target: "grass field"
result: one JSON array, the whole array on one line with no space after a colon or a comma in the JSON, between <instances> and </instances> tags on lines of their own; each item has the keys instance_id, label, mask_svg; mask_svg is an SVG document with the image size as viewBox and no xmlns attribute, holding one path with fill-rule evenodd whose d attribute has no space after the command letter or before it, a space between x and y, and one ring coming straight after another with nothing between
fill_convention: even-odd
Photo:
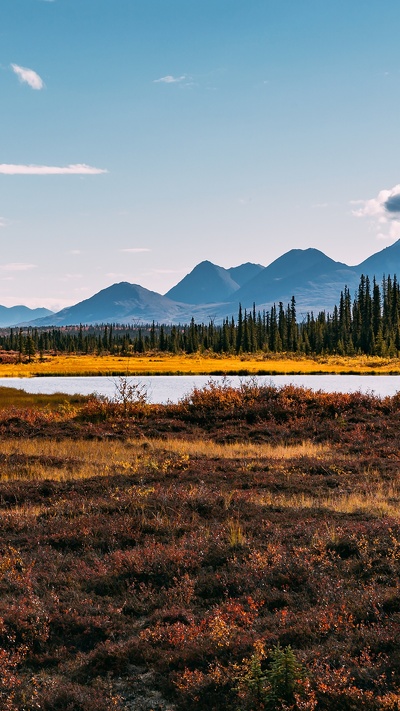
<instances>
[{"instance_id":1,"label":"grass field","mask_svg":"<svg viewBox=\"0 0 400 711\"><path fill-rule=\"evenodd\" d=\"M133 356L125 358L106 355L102 356L80 355L46 356L43 361L36 359L31 362L17 363L0 363L0 377L65 376L122 375L217 374L258 374L262 375L285 374L400 374L400 359L369 356L339 357L335 356L317 357L290 357L260 354L256 356L227 357L223 356L202 356L192 355Z\"/></svg>"},{"instance_id":2,"label":"grass field","mask_svg":"<svg viewBox=\"0 0 400 711\"><path fill-rule=\"evenodd\" d=\"M238 392L227 384L194 391L177 405L117 404L92 398L53 397L50 406L42 397L20 393L11 406L9 388L0 390L0 709L7 711L333 711L397 711L400 707L400 466L400 397L380 399L369 395L316 393L291 386L280 389L243 384Z\"/></svg>"}]
</instances>

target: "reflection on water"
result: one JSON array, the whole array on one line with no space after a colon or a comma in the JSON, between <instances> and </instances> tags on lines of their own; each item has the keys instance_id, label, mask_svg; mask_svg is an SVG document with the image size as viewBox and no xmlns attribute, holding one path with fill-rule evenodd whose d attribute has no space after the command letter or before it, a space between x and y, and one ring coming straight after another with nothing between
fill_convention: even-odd
<instances>
[{"instance_id":1,"label":"reflection on water","mask_svg":"<svg viewBox=\"0 0 400 711\"><path fill-rule=\"evenodd\" d=\"M351 392L360 391L366 393L371 392L381 397L395 394L400 388L400 376L390 375L278 375L276 376L254 376L246 377L232 376L228 378L228 382L235 386L249 379L254 379L261 384L272 384L279 386L290 384L327 392ZM40 377L38 378L0 378L0 386L15 387L31 393L51 394L57 392L69 394L85 394L98 393L112 398L117 393L115 384L118 379L111 377ZM211 380L218 383L225 379L221 376L141 376L129 378L134 382L140 383L147 393L149 402L156 403L177 402L184 396L192 391L194 387L202 387Z\"/></svg>"}]
</instances>

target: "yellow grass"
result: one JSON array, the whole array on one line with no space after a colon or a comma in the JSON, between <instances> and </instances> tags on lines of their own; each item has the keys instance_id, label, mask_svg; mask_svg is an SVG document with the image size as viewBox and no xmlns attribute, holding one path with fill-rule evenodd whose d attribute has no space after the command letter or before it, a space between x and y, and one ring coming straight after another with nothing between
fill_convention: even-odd
<instances>
[{"instance_id":1,"label":"yellow grass","mask_svg":"<svg viewBox=\"0 0 400 711\"><path fill-rule=\"evenodd\" d=\"M175 440L130 440L126 442L93 441L83 440L79 441L33 440L6 439L2 441L1 452L6 456L0 475L0 481L20 479L37 481L47 479L62 481L118 474L132 474L145 467L159 467L157 460L167 453L185 456L185 462L189 457L204 456L208 457L247 460L264 458L279 460L302 456L318 456L329 452L327 445L315 445L309 442L287 447L280 446L244 444L232 444L220 445L202 440L190 441L181 439ZM25 455L27 462L14 461L12 455Z\"/></svg>"},{"instance_id":2,"label":"yellow grass","mask_svg":"<svg viewBox=\"0 0 400 711\"><path fill-rule=\"evenodd\" d=\"M359 512L366 513L381 518L388 516L395 519L400 519L400 490L393 485L377 485L374 494L364 491L359 491L341 495L337 493L328 496L311 496L303 493L299 494L290 494L266 492L261 495L254 495L253 502L263 506L293 509L303 509L320 508L341 513L352 514Z\"/></svg>"},{"instance_id":3,"label":"yellow grass","mask_svg":"<svg viewBox=\"0 0 400 711\"><path fill-rule=\"evenodd\" d=\"M0 481L20 479L36 480L51 479L61 481L88 478L126 472L130 474L136 470L138 462L142 454L139 444L133 447L124 443L112 442L83 441L28 440L4 439L1 445L1 451L7 458L2 464L2 469L0 473ZM26 455L27 463L13 462L13 455ZM59 463L46 462L45 458L59 459Z\"/></svg>"},{"instance_id":4,"label":"yellow grass","mask_svg":"<svg viewBox=\"0 0 400 711\"><path fill-rule=\"evenodd\" d=\"M0 474L0 481L24 480L41 481L45 480L66 481L105 476L138 474L138 483L146 470L168 471L175 461L166 455L180 456L185 467L193 458L202 457L241 460L250 464L252 460L286 460L303 456L316 457L323 460L327 457L327 467L333 450L328 446L307 441L297 445L290 446L244 443L217 444L203 440L170 439L114 441L91 441L85 440L73 441L4 439L0 448L4 457ZM397 481L385 482L376 481L374 473L366 470L363 482L352 492L337 492L327 495L267 491L250 493L250 498L256 505L289 509L304 509L321 508L326 510L349 514L361 512L380 517L391 517L400 521L400 487ZM225 508L229 509L234 490L226 492ZM21 514L33 514L21 506ZM34 513L39 516L43 508L38 506ZM25 455L27 461L21 461L21 455ZM247 490L243 495L249 497ZM246 475L246 466L242 471Z\"/></svg>"},{"instance_id":5,"label":"yellow grass","mask_svg":"<svg viewBox=\"0 0 400 711\"><path fill-rule=\"evenodd\" d=\"M252 356L202 356L198 354L190 355L164 355L153 356L134 356L126 358L113 356L69 355L46 357L43 362L36 360L30 363L0 364L0 377L28 377L44 375L55 376L122 375L209 374L221 373L225 374L315 374L320 373L343 374L347 373L364 374L400 374L400 358L383 358L371 356L339 357L335 356L323 357L290 357L259 354Z\"/></svg>"},{"instance_id":6,"label":"yellow grass","mask_svg":"<svg viewBox=\"0 0 400 711\"><path fill-rule=\"evenodd\" d=\"M264 444L238 443L219 444L204 440L187 440L177 439L163 440L153 440L148 444L156 450L180 454L185 453L191 457L202 456L210 458L221 458L237 460L246 459L265 459L284 460L302 456L319 457L330 452L330 447L324 444L315 444L311 442L304 442L300 444L289 446Z\"/></svg>"}]
</instances>

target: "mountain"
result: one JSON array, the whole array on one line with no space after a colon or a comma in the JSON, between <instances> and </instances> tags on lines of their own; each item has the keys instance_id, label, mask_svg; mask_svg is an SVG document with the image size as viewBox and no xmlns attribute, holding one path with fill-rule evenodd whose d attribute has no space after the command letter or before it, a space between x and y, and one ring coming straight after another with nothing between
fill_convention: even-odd
<instances>
[{"instance_id":1,"label":"mountain","mask_svg":"<svg viewBox=\"0 0 400 711\"><path fill-rule=\"evenodd\" d=\"M247 263L234 267L227 269L227 271L230 275L233 280L241 287L265 268L261 265L248 262Z\"/></svg>"},{"instance_id":2,"label":"mountain","mask_svg":"<svg viewBox=\"0 0 400 711\"><path fill-rule=\"evenodd\" d=\"M361 274L381 280L383 275L400 275L400 240L353 267L336 261L314 248L290 250L266 267L250 263L226 269L207 261L202 262L163 296L140 286L124 282L110 286L91 297L54 315L48 315L29 323L36 326L63 325L115 322L124 323L149 323L153 320L159 323L188 323L193 316L196 322L207 322L212 319L220 323L224 317L237 316L239 303L249 310L255 302L257 310L269 309L272 305L281 302L286 306L294 294L299 317L308 312L331 311L340 298L340 293L347 285L352 295L357 288ZM23 319L14 315L7 323L18 323ZM24 310L32 314L26 307L13 307Z\"/></svg>"},{"instance_id":3,"label":"mountain","mask_svg":"<svg viewBox=\"0 0 400 711\"><path fill-rule=\"evenodd\" d=\"M395 273L400 279L400 239L393 244L374 254L365 260L356 267L357 271L361 274L376 276L377 281L381 281L382 277L390 274L392 277Z\"/></svg>"},{"instance_id":4,"label":"mountain","mask_svg":"<svg viewBox=\"0 0 400 711\"><path fill-rule=\"evenodd\" d=\"M19 305L11 307L0 306L0 327L7 327L15 325L23 325L35 319L50 316L54 313L53 312L44 308L31 309L22 305Z\"/></svg>"},{"instance_id":5,"label":"mountain","mask_svg":"<svg viewBox=\"0 0 400 711\"><path fill-rule=\"evenodd\" d=\"M281 301L286 305L294 294L299 308L305 310L317 310L332 309L345 285L354 286L358 283L358 272L343 263L334 261L318 249L310 248L304 250L298 249L291 250L277 259L251 279L239 290L235 294L235 299L246 307L250 307L254 301L258 308L268 307L274 303Z\"/></svg>"},{"instance_id":6,"label":"mountain","mask_svg":"<svg viewBox=\"0 0 400 711\"><path fill-rule=\"evenodd\" d=\"M232 278L230 271L216 265L208 261L204 261L199 264L175 286L167 292L165 296L176 301L190 304L211 303L229 301L232 294L239 289L239 283Z\"/></svg>"},{"instance_id":7,"label":"mountain","mask_svg":"<svg viewBox=\"0 0 400 711\"><path fill-rule=\"evenodd\" d=\"M115 322L122 323L132 322L137 323L143 321L147 323L153 320L158 321L173 322L179 321L180 313L184 313L185 306L177 303L157 293L140 286L126 282L121 282L104 289L87 299L73 306L65 308L53 316L43 318L35 321L35 326L43 326L52 325L57 326L79 324L111 323Z\"/></svg>"},{"instance_id":8,"label":"mountain","mask_svg":"<svg viewBox=\"0 0 400 711\"><path fill-rule=\"evenodd\" d=\"M400 275L400 239L397 242L374 254L356 266L349 266L344 263L334 261L319 250L311 248L303 250L294 249L284 254L243 285L234 295L236 303L241 303L243 307L250 308L255 301L258 309L267 308L282 301L285 307L293 295L295 296L298 314L310 311L318 312L323 310L332 311L334 305L338 303L341 291L347 286L353 295L357 288L361 275L369 276L370 280L375 276L379 283L384 275ZM223 306L220 311L221 315L224 311Z\"/></svg>"}]
</instances>

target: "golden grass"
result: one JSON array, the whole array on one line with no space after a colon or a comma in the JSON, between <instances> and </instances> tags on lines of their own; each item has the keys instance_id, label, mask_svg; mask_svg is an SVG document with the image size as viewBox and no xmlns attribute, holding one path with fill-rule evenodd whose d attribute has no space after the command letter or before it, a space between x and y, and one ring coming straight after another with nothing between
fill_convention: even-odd
<instances>
[{"instance_id":1,"label":"golden grass","mask_svg":"<svg viewBox=\"0 0 400 711\"><path fill-rule=\"evenodd\" d=\"M1 466L0 481L17 480L33 480L37 481L48 479L59 481L75 480L126 472L131 473L136 470L141 455L140 450L122 443L89 441L24 440L6 439L1 442L1 453L7 457ZM26 456L26 462L21 463L18 459L13 460L13 455L22 455Z\"/></svg>"},{"instance_id":2,"label":"golden grass","mask_svg":"<svg viewBox=\"0 0 400 711\"><path fill-rule=\"evenodd\" d=\"M75 405L79 405L85 402L88 398L82 395L69 395L64 393L44 394L32 394L20 389L10 387L0 386L0 409L8 409L12 407L21 408L29 407L40 408L44 408L47 410L56 410L71 408Z\"/></svg>"},{"instance_id":3,"label":"golden grass","mask_svg":"<svg viewBox=\"0 0 400 711\"><path fill-rule=\"evenodd\" d=\"M325 444L317 444L307 441L300 444L287 446L279 445L244 443L239 443L218 444L212 441L198 440L171 439L167 440L156 439L149 442L150 446L155 450L180 454L184 453L192 457L201 456L211 458L220 458L237 460L246 459L264 459L285 460L304 456L317 457L328 454L331 448Z\"/></svg>"},{"instance_id":4,"label":"golden grass","mask_svg":"<svg viewBox=\"0 0 400 711\"><path fill-rule=\"evenodd\" d=\"M303 493L299 494L291 494L266 492L252 496L252 501L260 506L294 509L313 509L318 508L345 514L364 513L380 518L388 517L400 520L400 489L392 485L377 484L374 493L363 491L357 491L347 494L336 493L328 496L311 496Z\"/></svg>"},{"instance_id":5,"label":"golden grass","mask_svg":"<svg viewBox=\"0 0 400 711\"><path fill-rule=\"evenodd\" d=\"M263 354L227 357L214 355L204 356L198 354L185 355L134 356L126 358L113 356L69 355L46 357L42 363L38 360L30 363L0 364L0 377L64 376L117 375L157 375L186 374L190 375L233 374L341 374L400 374L400 359L369 356L339 357L335 356L319 357L318 358Z\"/></svg>"},{"instance_id":6,"label":"golden grass","mask_svg":"<svg viewBox=\"0 0 400 711\"><path fill-rule=\"evenodd\" d=\"M161 459L166 454L176 454L188 461L190 457L222 458L249 462L256 459L267 459L282 460L305 456L323 456L331 450L325 445L318 445L308 442L292 446L276 446L265 444L217 444L203 440L190 441L181 439L173 440L128 440L127 442L109 441L28 440L4 439L1 445L1 452L5 458L1 468L0 481L19 480L31 480L38 481L46 479L64 481L119 474L132 474L145 467L158 468L157 459ZM27 459L21 462L17 457L22 455Z\"/></svg>"},{"instance_id":7,"label":"golden grass","mask_svg":"<svg viewBox=\"0 0 400 711\"><path fill-rule=\"evenodd\" d=\"M79 480L97 477L138 474L138 481L145 471L159 471L167 473L174 461L165 455L176 455L184 459L185 469L191 458L227 459L238 460L246 465L241 468L244 477L254 461L267 460L282 461L306 457L316 457L328 467L333 453L331 447L306 441L297 445L290 446L244 443L218 444L204 440L169 439L113 441L93 441L83 440L73 441L4 439L1 444L1 453L3 457L0 474L0 481L26 480L35 481L51 480L58 481ZM400 483L377 480L377 474L366 469L364 478L353 492L339 491L325 495L266 491L242 494L259 506L288 509L310 509L317 508L345 514L360 512L378 517L390 517L400 521ZM226 508L229 509L234 490L226 492ZM38 507L34 514L39 516L43 507ZM28 514L27 510L21 508L21 514Z\"/></svg>"}]
</instances>

